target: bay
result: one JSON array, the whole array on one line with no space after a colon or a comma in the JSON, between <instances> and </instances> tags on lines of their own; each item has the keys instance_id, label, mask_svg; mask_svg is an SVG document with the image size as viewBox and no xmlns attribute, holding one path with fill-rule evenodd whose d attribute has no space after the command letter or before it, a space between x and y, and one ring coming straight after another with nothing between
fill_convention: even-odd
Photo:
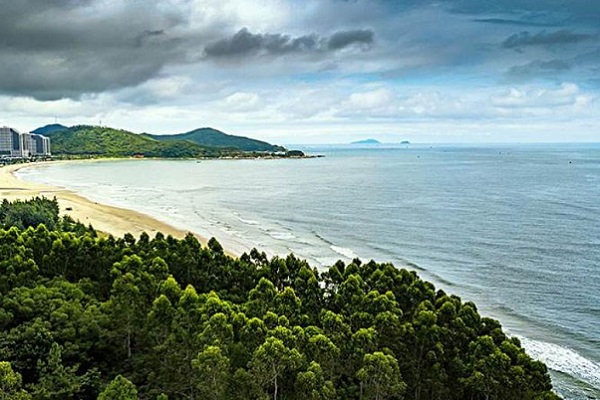
<instances>
[{"instance_id":1,"label":"bay","mask_svg":"<svg viewBox=\"0 0 600 400\"><path fill-rule=\"evenodd\" d=\"M509 333L519 337L531 355L545 362L551 369L556 390L567 399L600 398L600 144L442 146L438 145L382 146L362 148L351 146L307 147L308 152L326 155L322 158L293 160L209 160L195 161L137 160L51 165L18 171L22 179L67 187L95 201L136 210L207 237L215 236L225 247L239 253L255 247L272 255L285 255L292 252L323 269L340 259L347 262L356 257L386 261L414 270L440 288L475 302L482 313L500 320Z\"/></svg>"}]
</instances>

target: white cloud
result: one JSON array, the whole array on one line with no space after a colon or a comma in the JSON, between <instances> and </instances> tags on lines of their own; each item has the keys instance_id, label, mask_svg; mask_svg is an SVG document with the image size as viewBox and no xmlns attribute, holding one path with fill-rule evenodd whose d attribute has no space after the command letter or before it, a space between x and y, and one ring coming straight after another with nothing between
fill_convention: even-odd
<instances>
[{"instance_id":1,"label":"white cloud","mask_svg":"<svg viewBox=\"0 0 600 400\"><path fill-rule=\"evenodd\" d=\"M193 0L191 3L190 17L191 25L199 29L215 28L221 26L222 29L238 29L245 26L254 30L265 31L272 29L278 29L287 25L291 16L289 7L286 2L278 0L263 0L250 2L245 0Z\"/></svg>"},{"instance_id":2,"label":"white cloud","mask_svg":"<svg viewBox=\"0 0 600 400\"><path fill-rule=\"evenodd\" d=\"M354 93L350 95L348 99L345 103L346 106L350 108L361 110L385 107L395 100L395 94L391 90L384 88L365 92Z\"/></svg>"},{"instance_id":3,"label":"white cloud","mask_svg":"<svg viewBox=\"0 0 600 400\"><path fill-rule=\"evenodd\" d=\"M151 80L141 86L146 88L157 97L163 99L172 98L183 95L187 91L193 87L193 82L189 77L175 76L163 77Z\"/></svg>"},{"instance_id":4,"label":"white cloud","mask_svg":"<svg viewBox=\"0 0 600 400\"><path fill-rule=\"evenodd\" d=\"M500 94L495 95L490 99L493 106L504 109L543 109L549 112L558 107L572 107L576 106L580 108L591 104L593 100L594 96L582 92L578 85L574 83L562 83L559 88L537 87L513 87Z\"/></svg>"},{"instance_id":5,"label":"white cloud","mask_svg":"<svg viewBox=\"0 0 600 400\"><path fill-rule=\"evenodd\" d=\"M256 111L263 108L263 103L260 98L258 94L249 92L235 92L224 99L220 101L218 107L224 111L237 112L241 112Z\"/></svg>"},{"instance_id":6,"label":"white cloud","mask_svg":"<svg viewBox=\"0 0 600 400\"><path fill-rule=\"evenodd\" d=\"M589 141L600 128L598 103L594 94L572 83L558 85L516 86L504 89L493 86L458 89L454 86L387 85L381 82L360 83L352 79L329 82L304 82L288 83L284 89L255 82L215 82L200 89L185 78L172 80L167 78L149 82L140 88L88 97L81 100L38 101L27 97L0 97L1 124L8 124L24 131L53 122L55 115L62 124L97 124L100 119L103 124L137 132L170 133L184 132L203 126L211 126L233 134L247 135L279 143L341 142L370 133L388 141L406 138L416 141L482 141L568 140L564 133ZM160 102L130 102L132 96L163 96Z\"/></svg>"}]
</instances>

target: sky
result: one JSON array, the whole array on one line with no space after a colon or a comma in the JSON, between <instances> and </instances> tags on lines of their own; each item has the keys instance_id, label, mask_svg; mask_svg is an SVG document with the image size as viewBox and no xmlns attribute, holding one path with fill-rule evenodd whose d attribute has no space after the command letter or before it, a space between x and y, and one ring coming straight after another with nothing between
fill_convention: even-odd
<instances>
[{"instance_id":1,"label":"sky","mask_svg":"<svg viewBox=\"0 0 600 400\"><path fill-rule=\"evenodd\" d=\"M56 121L65 125L98 124L140 132L172 134L209 126L232 134L249 136L281 144L340 143L372 137L385 142L549 142L600 141L600 1L596 0L81 0L0 0L0 124L27 131Z\"/></svg>"}]
</instances>

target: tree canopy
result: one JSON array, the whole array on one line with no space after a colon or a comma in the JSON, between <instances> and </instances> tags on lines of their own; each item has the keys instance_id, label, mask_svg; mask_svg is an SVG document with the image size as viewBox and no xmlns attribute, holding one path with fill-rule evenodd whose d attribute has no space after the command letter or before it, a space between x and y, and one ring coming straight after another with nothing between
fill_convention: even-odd
<instances>
[{"instance_id":1,"label":"tree canopy","mask_svg":"<svg viewBox=\"0 0 600 400\"><path fill-rule=\"evenodd\" d=\"M191 234L182 239L162 235L114 238L58 215L54 202L38 199L31 203L32 210L43 209L40 218L4 218L0 236L0 399L272 399L277 400L392 399L511 399L555 400L546 366L527 355L516 338L507 337L496 320L479 315L476 305L437 289L414 272L385 263L353 261L347 264L340 261L321 272L294 256L268 258L256 249L238 258L229 257L214 238L205 247ZM27 213L22 203L2 203L2 215Z\"/></svg>"},{"instance_id":2,"label":"tree canopy","mask_svg":"<svg viewBox=\"0 0 600 400\"><path fill-rule=\"evenodd\" d=\"M246 137L230 135L212 128L201 128L189 132L171 135L151 135L147 134L147 136L160 141L184 140L192 142L202 146L228 148L232 148L244 151L271 152L281 152L287 150L283 147L275 145L262 141Z\"/></svg>"},{"instance_id":3,"label":"tree canopy","mask_svg":"<svg viewBox=\"0 0 600 400\"><path fill-rule=\"evenodd\" d=\"M141 155L148 157L177 158L210 157L215 157L236 153L231 150L199 145L188 140L165 141L159 141L147 136L137 134L123 130L105 127L81 125L51 132L52 152L57 155L87 155L119 157Z\"/></svg>"}]
</instances>

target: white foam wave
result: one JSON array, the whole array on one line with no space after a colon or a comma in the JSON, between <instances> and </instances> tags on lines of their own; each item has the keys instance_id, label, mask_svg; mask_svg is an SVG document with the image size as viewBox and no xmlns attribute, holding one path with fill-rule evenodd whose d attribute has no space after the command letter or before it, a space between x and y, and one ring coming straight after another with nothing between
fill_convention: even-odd
<instances>
[{"instance_id":1,"label":"white foam wave","mask_svg":"<svg viewBox=\"0 0 600 400\"><path fill-rule=\"evenodd\" d=\"M571 349L551 343L519 337L523 346L532 357L545 363L550 369L567 374L587 383L600 390L600 365L588 359Z\"/></svg>"},{"instance_id":2,"label":"white foam wave","mask_svg":"<svg viewBox=\"0 0 600 400\"><path fill-rule=\"evenodd\" d=\"M347 258L351 259L358 258L358 256L350 249L338 246L332 245L331 244L330 249L339 254Z\"/></svg>"},{"instance_id":3,"label":"white foam wave","mask_svg":"<svg viewBox=\"0 0 600 400\"><path fill-rule=\"evenodd\" d=\"M250 225L259 225L259 222L254 220L246 219L242 218L239 213L234 211L233 214L239 221L245 224Z\"/></svg>"},{"instance_id":4,"label":"white foam wave","mask_svg":"<svg viewBox=\"0 0 600 400\"><path fill-rule=\"evenodd\" d=\"M259 223L259 222L254 220L244 219L240 217L238 217L238 220L243 223L249 225L258 225Z\"/></svg>"},{"instance_id":5,"label":"white foam wave","mask_svg":"<svg viewBox=\"0 0 600 400\"><path fill-rule=\"evenodd\" d=\"M268 229L267 234L273 238L279 240L293 240L297 238L296 236L289 232L282 232L269 230Z\"/></svg>"}]
</instances>

